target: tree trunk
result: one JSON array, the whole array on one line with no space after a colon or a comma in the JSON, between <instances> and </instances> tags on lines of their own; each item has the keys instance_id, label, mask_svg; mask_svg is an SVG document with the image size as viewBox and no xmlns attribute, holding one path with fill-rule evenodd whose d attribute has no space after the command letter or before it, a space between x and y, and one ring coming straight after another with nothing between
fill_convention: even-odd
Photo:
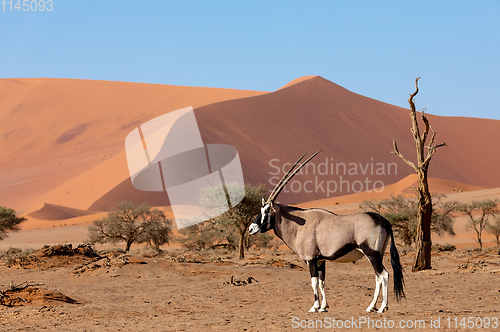
<instances>
[{"instance_id":1,"label":"tree trunk","mask_svg":"<svg viewBox=\"0 0 500 332\"><path fill-rule=\"evenodd\" d=\"M244 245L247 250L248 250L250 246L250 241L248 233L245 233L244 240L245 238Z\"/></svg>"},{"instance_id":2,"label":"tree trunk","mask_svg":"<svg viewBox=\"0 0 500 332\"><path fill-rule=\"evenodd\" d=\"M418 124L416 113L416 108L413 99L418 92L418 83L419 77L415 81L415 92L410 95L409 102L411 108L410 115L412 122L412 127L411 131L414 139L417 155L417 163L415 164L402 155L399 151L395 139L393 142L394 152L404 161L416 171L418 178L418 186L417 190L418 202L418 206L417 227L415 243L416 247L416 254L413 269L414 272L431 268L431 229L432 207L431 197L428 185L427 175L430 160L438 148L446 145L445 143L439 144L434 144L436 133L431 127L424 113L425 109L421 111L422 120L425 126L423 133L421 135ZM434 131L433 132L428 146L425 145L430 130ZM427 154L425 154L425 148L427 148Z\"/></svg>"},{"instance_id":3,"label":"tree trunk","mask_svg":"<svg viewBox=\"0 0 500 332\"><path fill-rule=\"evenodd\" d=\"M244 259L244 237L245 233L243 232L244 233L240 233L239 244L239 258L240 260Z\"/></svg>"},{"instance_id":4,"label":"tree trunk","mask_svg":"<svg viewBox=\"0 0 500 332\"><path fill-rule=\"evenodd\" d=\"M428 187L427 172L423 170L419 170L418 175L419 180L418 191L418 209L417 230L415 242L416 255L412 271L418 271L427 269L431 269L431 249L432 245L431 238L431 227L432 205L430 192Z\"/></svg>"},{"instance_id":5,"label":"tree trunk","mask_svg":"<svg viewBox=\"0 0 500 332\"><path fill-rule=\"evenodd\" d=\"M481 232L478 232L477 234L479 246L482 251L483 246L482 245L482 239Z\"/></svg>"},{"instance_id":6,"label":"tree trunk","mask_svg":"<svg viewBox=\"0 0 500 332\"><path fill-rule=\"evenodd\" d=\"M134 242L129 240L126 242L126 246L125 251L128 253L130 250L131 244Z\"/></svg>"}]
</instances>

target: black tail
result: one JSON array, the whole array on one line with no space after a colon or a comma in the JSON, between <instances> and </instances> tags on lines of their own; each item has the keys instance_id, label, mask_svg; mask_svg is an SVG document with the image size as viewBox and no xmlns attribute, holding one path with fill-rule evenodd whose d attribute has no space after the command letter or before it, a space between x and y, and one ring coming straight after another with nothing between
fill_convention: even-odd
<instances>
[{"instance_id":1,"label":"black tail","mask_svg":"<svg viewBox=\"0 0 500 332\"><path fill-rule=\"evenodd\" d=\"M404 289L403 291L404 284L403 269L400 262L399 254L396 247L394 239L394 235L391 228L390 230L389 228L391 239L390 253L391 259L391 264L393 269L394 281L394 294L395 292L397 302L400 302L401 298L405 298Z\"/></svg>"}]
</instances>

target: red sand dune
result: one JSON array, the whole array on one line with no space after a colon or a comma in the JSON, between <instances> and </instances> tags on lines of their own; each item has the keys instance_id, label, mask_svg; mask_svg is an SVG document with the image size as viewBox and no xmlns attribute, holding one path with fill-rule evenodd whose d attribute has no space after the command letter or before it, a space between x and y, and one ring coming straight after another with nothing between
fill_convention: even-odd
<instances>
[{"instance_id":1,"label":"red sand dune","mask_svg":"<svg viewBox=\"0 0 500 332\"><path fill-rule=\"evenodd\" d=\"M317 75L308 75L310 76L305 76L299 77L291 81L280 88L277 90L280 90L296 84L301 82L304 81L311 79L321 77Z\"/></svg>"},{"instance_id":2,"label":"red sand dune","mask_svg":"<svg viewBox=\"0 0 500 332\"><path fill-rule=\"evenodd\" d=\"M108 210L124 199L138 203L147 202L154 206L169 205L165 194L149 193L135 190L130 184L124 150L124 139L129 132L138 125L161 114L192 104L205 143L224 143L234 145L239 151L246 182L254 184L276 182L284 163L294 162L304 152L312 153L321 147L324 151L315 159L308 170L294 179L280 197L280 201L290 203L352 194L356 191L370 189L383 183L386 187L412 174L413 170L392 153L392 140L396 139L403 154L413 161L415 150L409 130L410 124L408 110L358 95L318 76L297 79L273 93L206 88L197 88L116 82L56 79L16 79L0 80L0 149L2 156L0 163L0 203L30 213L38 210L46 203L83 210L98 211ZM431 163L430 176L439 180L433 180L436 191L445 191L454 186L464 190L500 187L500 177L496 165L500 164L500 154L489 153L489 144L500 141L500 121L470 118L429 116L430 123L437 132L437 142L446 142L449 146L438 150ZM337 191L328 193L314 185L314 181L337 182ZM291 191L304 185L310 180L308 190ZM406 189L416 181L404 180Z\"/></svg>"},{"instance_id":3,"label":"red sand dune","mask_svg":"<svg viewBox=\"0 0 500 332\"><path fill-rule=\"evenodd\" d=\"M428 180L430 189L432 193L447 194L458 192L463 192L484 190L485 188L483 187L447 180L431 178ZM415 180L413 184L402 191L404 193L415 193L415 188L418 184L417 180L416 175L411 175Z\"/></svg>"},{"instance_id":4,"label":"red sand dune","mask_svg":"<svg viewBox=\"0 0 500 332\"><path fill-rule=\"evenodd\" d=\"M38 79L0 79L0 204L9 206L19 210L26 210L26 203L89 170L123 151L125 137L136 126L150 119L168 112L188 106L198 107L230 99L259 95L265 92L212 88L85 80L36 78ZM104 177L92 179L95 186L108 180ZM32 203L49 202L37 200Z\"/></svg>"},{"instance_id":5,"label":"red sand dune","mask_svg":"<svg viewBox=\"0 0 500 332\"><path fill-rule=\"evenodd\" d=\"M317 76L268 94L201 107L195 110L202 134L207 143L225 143L234 145L240 152L246 181L253 183L268 182L271 174L279 172L274 168L293 161L305 152L312 153L321 148L322 152L313 162L318 172L319 164L329 162L329 174L317 176L319 180L336 181L339 188L329 197L350 194L361 187L349 188L339 186L341 180L347 180L350 186L356 181L364 182L368 177L372 186L376 180L389 185L415 172L391 152L393 139L397 140L400 151L411 160L415 160L415 146L410 132L411 124L408 110L355 94L323 78ZM488 188L500 187L500 174L497 170L500 160L500 154L490 152L494 142L500 141L500 121L473 118L445 117L428 115L429 121L437 133L436 139L437 143L446 142L448 146L439 149L431 162L429 176ZM285 202L301 202L329 196L320 189L309 192L302 190L297 193L282 193L280 199ZM303 184L307 181L315 181L314 168L306 175L298 176L294 179ZM348 170L351 163L357 167L357 175L348 175L338 164L347 164ZM378 165L384 166L386 172L382 169L377 176ZM393 163L398 166L390 168Z\"/></svg>"},{"instance_id":6,"label":"red sand dune","mask_svg":"<svg viewBox=\"0 0 500 332\"><path fill-rule=\"evenodd\" d=\"M87 215L92 214L92 212L84 210L76 209L58 205L50 204L45 203L43 207L36 211L29 213L28 216L32 218L44 220L64 220Z\"/></svg>"},{"instance_id":7,"label":"red sand dune","mask_svg":"<svg viewBox=\"0 0 500 332\"><path fill-rule=\"evenodd\" d=\"M42 228L51 228L63 226L73 226L90 225L95 220L97 220L107 216L109 212L91 212L73 209L62 206L51 206L49 209L45 207L28 215L27 221L23 222L21 225L21 230L30 230ZM170 207L157 207L165 213L166 218L173 219L173 214ZM175 229L175 223L172 224L173 228ZM82 214L78 215L76 214L80 211ZM69 215L73 213L73 218ZM86 214L82 213L86 212Z\"/></svg>"},{"instance_id":8,"label":"red sand dune","mask_svg":"<svg viewBox=\"0 0 500 332\"><path fill-rule=\"evenodd\" d=\"M350 195L329 198L311 201L299 204L297 205L304 208L317 207L331 207L337 205L341 205L359 203L368 200L379 200L389 198L392 194L396 195L401 194L413 194L417 185L417 178L416 174L412 174L395 183L376 190L367 191ZM460 189L464 192L472 192L471 195L478 191L485 189L478 186L469 185L451 181L432 178L429 178L428 181L431 192L439 194L454 194L458 192L454 189Z\"/></svg>"},{"instance_id":9,"label":"red sand dune","mask_svg":"<svg viewBox=\"0 0 500 332\"><path fill-rule=\"evenodd\" d=\"M62 227L65 226L75 226L90 225L95 220L101 219L107 215L107 212L99 212L101 213L96 213L74 217L73 218L56 220L58 219L38 219L34 217L27 217L27 221L26 221L21 224L21 228L22 232L29 230L41 229ZM58 214L54 213L43 217L54 217ZM11 237L18 233L13 232L9 236ZM86 238L87 231L84 229L85 236L82 238Z\"/></svg>"}]
</instances>

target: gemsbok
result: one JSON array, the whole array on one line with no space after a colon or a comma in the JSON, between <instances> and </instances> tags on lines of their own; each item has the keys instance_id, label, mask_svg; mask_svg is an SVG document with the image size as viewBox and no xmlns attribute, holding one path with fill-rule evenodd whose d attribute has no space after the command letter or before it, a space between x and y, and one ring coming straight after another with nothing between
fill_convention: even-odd
<instances>
[{"instance_id":1,"label":"gemsbok","mask_svg":"<svg viewBox=\"0 0 500 332\"><path fill-rule=\"evenodd\" d=\"M267 201L263 199L260 213L249 227L249 235L263 233L273 229L276 235L308 265L311 277L311 282L314 293L314 303L309 312L326 312L328 307L325 292L325 261L330 260L336 262L356 262L364 256L369 260L375 272L376 285L373 299L367 308L367 312L374 311L380 291L382 289L383 299L378 312L383 313L388 307L388 283L389 275L383 264L383 258L390 236L391 241L390 252L394 283L394 293L398 302L405 296L403 288L404 284L403 273L390 222L379 214L369 212L350 215L337 215L324 209L316 208L304 209L287 205L276 203L276 198L293 176L308 162L321 151L321 149L294 170L298 163L303 159L304 155L291 167L272 191ZM321 293L321 306L318 289Z\"/></svg>"}]
</instances>

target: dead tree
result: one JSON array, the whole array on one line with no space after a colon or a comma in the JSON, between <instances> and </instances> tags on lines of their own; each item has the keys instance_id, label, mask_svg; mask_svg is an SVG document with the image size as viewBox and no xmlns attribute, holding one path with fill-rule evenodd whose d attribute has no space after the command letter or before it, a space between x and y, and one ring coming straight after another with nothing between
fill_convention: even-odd
<instances>
[{"instance_id":1,"label":"dead tree","mask_svg":"<svg viewBox=\"0 0 500 332\"><path fill-rule=\"evenodd\" d=\"M416 248L416 255L412 271L419 271L431 268L431 226L432 206L431 195L429 189L427 176L430 160L438 148L446 145L445 143L439 144L435 144L435 139L436 133L430 125L425 113L425 109L420 111L425 128L422 134L420 134L417 118L415 105L412 99L418 94L418 81L420 78L415 79L415 92L411 94L408 101L411 107L410 114L412 122L412 131L417 153L417 163L415 164L402 155L399 151L395 140L393 140L394 151L401 159L415 170L418 178L417 198L418 198L417 230L415 242ZM432 135L428 146L425 145L430 130L432 130ZM424 148L428 149L427 154L425 154Z\"/></svg>"}]
</instances>

